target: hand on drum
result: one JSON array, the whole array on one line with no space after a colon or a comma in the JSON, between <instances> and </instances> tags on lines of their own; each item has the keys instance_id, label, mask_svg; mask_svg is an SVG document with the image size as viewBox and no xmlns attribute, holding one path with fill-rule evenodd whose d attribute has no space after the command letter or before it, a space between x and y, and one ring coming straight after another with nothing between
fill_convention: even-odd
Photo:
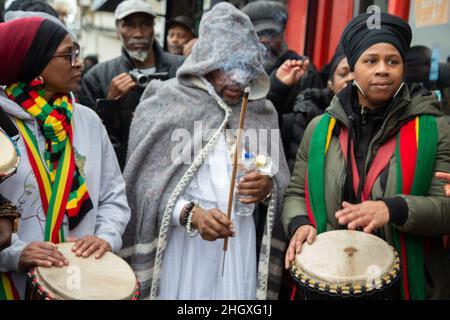
<instances>
[{"instance_id":1,"label":"hand on drum","mask_svg":"<svg viewBox=\"0 0 450 320\"><path fill-rule=\"evenodd\" d=\"M28 268L38 266L45 267L49 267L53 266L62 267L65 265L68 266L68 260L58 250L57 246L50 242L32 242L25 247L22 252L19 259L19 271L23 272L27 270Z\"/></svg>"},{"instance_id":2,"label":"hand on drum","mask_svg":"<svg viewBox=\"0 0 450 320\"><path fill-rule=\"evenodd\" d=\"M193 212L192 223L193 227L198 230L202 238L209 241L214 241L220 238L231 237L235 237L234 227L231 221L227 218L226 214L222 212L218 209L212 209L207 211L199 207L195 207Z\"/></svg>"},{"instance_id":3,"label":"hand on drum","mask_svg":"<svg viewBox=\"0 0 450 320\"><path fill-rule=\"evenodd\" d=\"M253 196L248 198L239 198L239 201L246 204L255 203L262 201L272 192L272 179L267 176L255 171L256 172L251 172L242 177L237 186L238 191L239 195Z\"/></svg>"},{"instance_id":4,"label":"hand on drum","mask_svg":"<svg viewBox=\"0 0 450 320\"><path fill-rule=\"evenodd\" d=\"M306 240L309 245L313 243L315 239L317 231L313 226L309 225L303 225L297 229L290 241L289 246L286 253L285 260L285 268L288 269L290 265L295 259L295 255L300 253L302 245Z\"/></svg>"},{"instance_id":5,"label":"hand on drum","mask_svg":"<svg viewBox=\"0 0 450 320\"><path fill-rule=\"evenodd\" d=\"M358 228L363 228L363 231L367 233L372 233L376 229L381 227L389 223L389 210L384 201L366 201L359 204L351 204L345 201L342 203L343 209L336 212L335 216L340 225L347 225L348 229L355 230Z\"/></svg>"},{"instance_id":6,"label":"hand on drum","mask_svg":"<svg viewBox=\"0 0 450 320\"><path fill-rule=\"evenodd\" d=\"M95 236L86 236L80 239L72 238L68 238L66 242L75 242L74 246L72 247L72 251L79 257L81 256L85 258L90 257L95 251L96 253L95 258L98 259L102 257L107 251L112 251L111 245L106 241L102 239Z\"/></svg>"}]
</instances>

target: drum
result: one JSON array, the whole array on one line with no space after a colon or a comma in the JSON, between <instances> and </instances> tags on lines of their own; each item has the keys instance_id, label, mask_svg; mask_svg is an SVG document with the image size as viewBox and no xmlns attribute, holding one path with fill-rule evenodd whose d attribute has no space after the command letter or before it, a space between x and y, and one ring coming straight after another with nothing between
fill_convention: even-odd
<instances>
[{"instance_id":1,"label":"drum","mask_svg":"<svg viewBox=\"0 0 450 320\"><path fill-rule=\"evenodd\" d=\"M291 266L291 273L300 292L301 297L308 300L359 299L391 300L398 297L399 287L400 261L396 250L382 239L373 235L357 231L343 230L324 232L317 236L315 242L311 245L304 243L300 254L296 255L295 261Z\"/></svg>"},{"instance_id":2,"label":"drum","mask_svg":"<svg viewBox=\"0 0 450 320\"><path fill-rule=\"evenodd\" d=\"M69 260L69 265L61 268L57 267L36 267L29 270L28 275L28 288L27 296L32 300L137 300L139 296L139 284L130 266L121 258L110 252L106 252L102 258L96 259L94 254L87 258L78 257L70 250L75 243L62 243L57 245L60 252Z\"/></svg>"},{"instance_id":3,"label":"drum","mask_svg":"<svg viewBox=\"0 0 450 320\"><path fill-rule=\"evenodd\" d=\"M18 150L15 144L7 134L0 130L0 182L1 182L13 174L14 174L17 169L20 159L20 155Z\"/></svg>"}]
</instances>

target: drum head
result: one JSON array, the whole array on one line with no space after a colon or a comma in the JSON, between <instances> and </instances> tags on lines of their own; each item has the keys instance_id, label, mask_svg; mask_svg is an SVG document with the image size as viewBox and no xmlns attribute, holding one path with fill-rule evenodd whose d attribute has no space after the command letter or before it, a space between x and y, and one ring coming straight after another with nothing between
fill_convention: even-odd
<instances>
[{"instance_id":1,"label":"drum head","mask_svg":"<svg viewBox=\"0 0 450 320\"><path fill-rule=\"evenodd\" d=\"M69 266L60 268L54 267L49 268L41 267L36 267L36 277L38 282L49 292L53 294L57 298L68 300L131 300L136 290L136 278L130 266L122 259L114 254L107 252L101 259L95 259L95 253L88 258L78 257L70 250L75 243L63 243L58 245L58 250L69 260Z\"/></svg>"},{"instance_id":2,"label":"drum head","mask_svg":"<svg viewBox=\"0 0 450 320\"><path fill-rule=\"evenodd\" d=\"M14 144L10 138L4 132L0 130L0 150L1 148L0 157L0 178L6 178L13 174L16 171L20 158L18 155L18 152Z\"/></svg>"},{"instance_id":3,"label":"drum head","mask_svg":"<svg viewBox=\"0 0 450 320\"><path fill-rule=\"evenodd\" d=\"M398 274L398 258L394 250L390 245L380 238L373 235L357 231L343 230L324 232L317 237L313 245L303 244L301 253L295 257L295 267L302 276L314 282L319 282L327 286L336 286L349 285L353 287L360 286L366 287L369 284L379 284L383 281L386 282L386 275L390 275L395 276L393 270Z\"/></svg>"}]
</instances>

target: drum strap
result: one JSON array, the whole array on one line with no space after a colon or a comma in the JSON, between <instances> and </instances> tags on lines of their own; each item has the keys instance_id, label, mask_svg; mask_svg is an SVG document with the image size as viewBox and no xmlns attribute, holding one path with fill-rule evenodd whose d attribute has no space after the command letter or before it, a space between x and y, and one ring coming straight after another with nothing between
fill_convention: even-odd
<instances>
[{"instance_id":1,"label":"drum strap","mask_svg":"<svg viewBox=\"0 0 450 320\"><path fill-rule=\"evenodd\" d=\"M427 195L430 184L435 161L438 138L436 121L433 116L423 115L410 121L402 127L396 137L389 140L381 147L372 163L363 190L362 197L363 201L369 199L374 182L389 162L395 150L397 165L397 194ZM318 233L326 231L326 207L324 174L325 158L335 124L335 120L325 113L315 129L311 138L308 163L308 170L305 180L305 194L307 211L311 222L316 228ZM399 253L401 258L403 272L402 285L402 295L404 299L424 299L425 295L424 284L424 242L422 238L401 233L398 229L392 227L393 233L394 245ZM341 148L346 159L347 149L344 142L346 131L341 129L340 140ZM355 164L352 169L355 179L353 187L358 186L359 176ZM350 152L354 163L354 153Z\"/></svg>"}]
</instances>

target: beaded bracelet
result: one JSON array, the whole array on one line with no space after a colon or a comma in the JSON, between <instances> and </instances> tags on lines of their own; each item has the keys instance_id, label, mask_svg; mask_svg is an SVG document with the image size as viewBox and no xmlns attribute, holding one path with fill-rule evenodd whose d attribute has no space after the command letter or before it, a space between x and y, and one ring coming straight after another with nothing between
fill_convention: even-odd
<instances>
[{"instance_id":1,"label":"beaded bracelet","mask_svg":"<svg viewBox=\"0 0 450 320\"><path fill-rule=\"evenodd\" d=\"M196 207L194 207L189 213L187 220L187 221L186 227L187 233L190 237L194 237L198 235L198 230L192 228L192 220L194 212Z\"/></svg>"},{"instance_id":2,"label":"beaded bracelet","mask_svg":"<svg viewBox=\"0 0 450 320\"><path fill-rule=\"evenodd\" d=\"M190 213L193 209L195 205L195 203L193 202L189 202L183 209L181 214L180 225L186 227L187 223L188 217Z\"/></svg>"}]
</instances>

